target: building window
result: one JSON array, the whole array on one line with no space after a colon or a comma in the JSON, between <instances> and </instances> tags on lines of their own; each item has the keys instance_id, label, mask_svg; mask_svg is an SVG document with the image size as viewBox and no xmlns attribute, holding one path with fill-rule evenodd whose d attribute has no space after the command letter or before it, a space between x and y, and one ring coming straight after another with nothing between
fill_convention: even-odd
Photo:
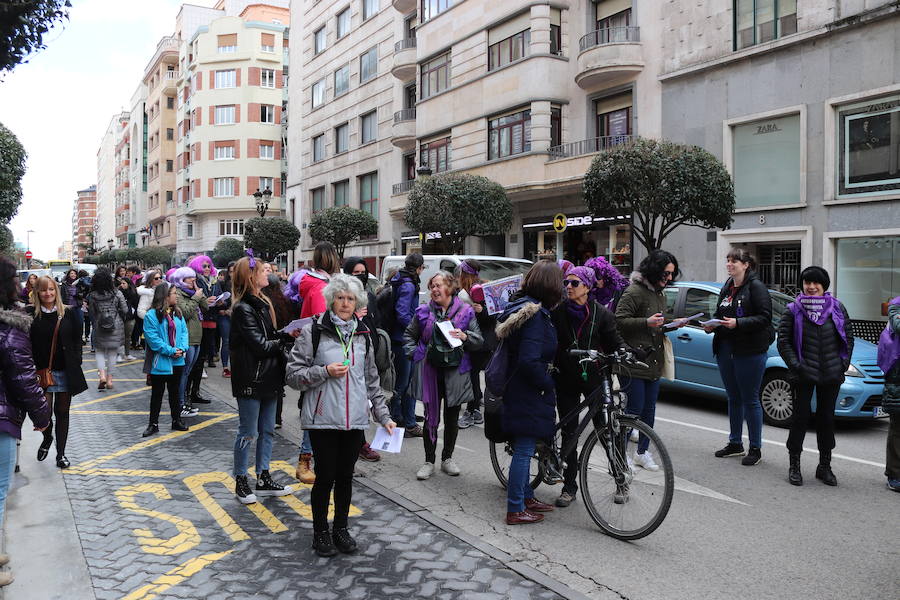
<instances>
[{"instance_id":1,"label":"building window","mask_svg":"<svg viewBox=\"0 0 900 600\"><path fill-rule=\"evenodd\" d=\"M377 74L377 47L373 47L363 54L360 58L360 83L366 82Z\"/></svg>"},{"instance_id":2,"label":"building window","mask_svg":"<svg viewBox=\"0 0 900 600\"><path fill-rule=\"evenodd\" d=\"M185 221L185 233L187 238L193 238L194 236L194 225L193 221Z\"/></svg>"},{"instance_id":3,"label":"building window","mask_svg":"<svg viewBox=\"0 0 900 600\"><path fill-rule=\"evenodd\" d=\"M361 116L360 121L360 128L361 144L366 144L375 141L377 136L377 111L373 111Z\"/></svg>"},{"instance_id":4,"label":"building window","mask_svg":"<svg viewBox=\"0 0 900 600\"><path fill-rule=\"evenodd\" d=\"M326 49L326 30L324 26L314 32L314 54L318 55Z\"/></svg>"},{"instance_id":5,"label":"building window","mask_svg":"<svg viewBox=\"0 0 900 600\"><path fill-rule=\"evenodd\" d=\"M223 219L219 221L219 236L244 236L244 219Z\"/></svg>"},{"instance_id":6,"label":"building window","mask_svg":"<svg viewBox=\"0 0 900 600\"><path fill-rule=\"evenodd\" d=\"M214 149L214 160L229 160L234 159L234 145L229 145L227 146L216 146Z\"/></svg>"},{"instance_id":7,"label":"building window","mask_svg":"<svg viewBox=\"0 0 900 600\"><path fill-rule=\"evenodd\" d=\"M495 118L488 121L489 148L489 160L531 151L531 117L530 110L525 110L516 113Z\"/></svg>"},{"instance_id":8,"label":"building window","mask_svg":"<svg viewBox=\"0 0 900 600\"><path fill-rule=\"evenodd\" d=\"M335 97L343 94L349 91L349 65L346 65L335 71L334 76L334 93Z\"/></svg>"},{"instance_id":9,"label":"building window","mask_svg":"<svg viewBox=\"0 0 900 600\"><path fill-rule=\"evenodd\" d=\"M345 123L335 127L335 153L338 154L349 151L349 123Z\"/></svg>"},{"instance_id":10,"label":"building window","mask_svg":"<svg viewBox=\"0 0 900 600\"><path fill-rule=\"evenodd\" d=\"M265 190L267 189L274 192L274 181L273 177L268 177L264 176L258 178L258 184L260 190Z\"/></svg>"},{"instance_id":11,"label":"building window","mask_svg":"<svg viewBox=\"0 0 900 600\"><path fill-rule=\"evenodd\" d=\"M862 237L838 239L836 246L836 286L835 294L839 295L851 318L884 322L883 305L900 294L900 237Z\"/></svg>"},{"instance_id":12,"label":"building window","mask_svg":"<svg viewBox=\"0 0 900 600\"><path fill-rule=\"evenodd\" d=\"M169 206L173 203L173 192L171 191L166 191L166 201Z\"/></svg>"},{"instance_id":13,"label":"building window","mask_svg":"<svg viewBox=\"0 0 900 600\"><path fill-rule=\"evenodd\" d=\"M233 68L228 70L219 70L215 72L215 89L232 88L236 87L236 72Z\"/></svg>"},{"instance_id":14,"label":"building window","mask_svg":"<svg viewBox=\"0 0 900 600\"><path fill-rule=\"evenodd\" d=\"M166 139L169 140L173 140L174 138L174 129L172 128L167 128L166 131Z\"/></svg>"},{"instance_id":15,"label":"building window","mask_svg":"<svg viewBox=\"0 0 900 600\"><path fill-rule=\"evenodd\" d=\"M349 180L345 180L333 184L333 188L334 206L336 207L349 206Z\"/></svg>"},{"instance_id":16,"label":"building window","mask_svg":"<svg viewBox=\"0 0 900 600\"><path fill-rule=\"evenodd\" d=\"M562 55L561 30L561 26L557 24L551 24L550 29L550 53L554 55Z\"/></svg>"},{"instance_id":17,"label":"building window","mask_svg":"<svg viewBox=\"0 0 900 600\"><path fill-rule=\"evenodd\" d=\"M266 33L261 33L261 51L268 53L274 53L275 49L275 43L274 34Z\"/></svg>"},{"instance_id":18,"label":"building window","mask_svg":"<svg viewBox=\"0 0 900 600\"><path fill-rule=\"evenodd\" d=\"M496 42L490 43L489 48L489 61L488 70L492 70L508 64L523 57L528 55L530 50L530 28L528 28ZM489 33L489 42L493 40L495 35L494 30ZM502 25L495 30L503 30L505 29Z\"/></svg>"},{"instance_id":19,"label":"building window","mask_svg":"<svg viewBox=\"0 0 900 600\"><path fill-rule=\"evenodd\" d=\"M173 109L174 107L174 97L166 97L166 105L168 109Z\"/></svg>"},{"instance_id":20,"label":"building window","mask_svg":"<svg viewBox=\"0 0 900 600\"><path fill-rule=\"evenodd\" d=\"M325 138L324 134L320 134L320 135L313 137L312 141L313 163L321 162L325 157Z\"/></svg>"},{"instance_id":21,"label":"building window","mask_svg":"<svg viewBox=\"0 0 900 600\"><path fill-rule=\"evenodd\" d=\"M230 197L234 196L234 180L230 177L223 178L214 178L214 197Z\"/></svg>"},{"instance_id":22,"label":"building window","mask_svg":"<svg viewBox=\"0 0 900 600\"><path fill-rule=\"evenodd\" d=\"M423 99L432 96L449 88L450 82L450 69L451 59L450 52L446 52L436 58L421 65L421 94Z\"/></svg>"},{"instance_id":23,"label":"building window","mask_svg":"<svg viewBox=\"0 0 900 600\"><path fill-rule=\"evenodd\" d=\"M429 142L420 146L420 161L423 166L430 169L433 174L449 171L451 163L451 137L441 139Z\"/></svg>"},{"instance_id":24,"label":"building window","mask_svg":"<svg viewBox=\"0 0 900 600\"><path fill-rule=\"evenodd\" d=\"M166 172L172 172L173 170L173 160L166 160L166 169L165 167Z\"/></svg>"},{"instance_id":25,"label":"building window","mask_svg":"<svg viewBox=\"0 0 900 600\"><path fill-rule=\"evenodd\" d=\"M237 34L225 34L217 36L217 47L219 53L232 53L236 52L237 46Z\"/></svg>"},{"instance_id":26,"label":"building window","mask_svg":"<svg viewBox=\"0 0 900 600\"><path fill-rule=\"evenodd\" d=\"M900 94L845 106L838 108L838 167L836 171L838 175L838 196L848 197L859 194L895 194L900 188L900 170L897 159L900 143Z\"/></svg>"},{"instance_id":27,"label":"building window","mask_svg":"<svg viewBox=\"0 0 900 600\"><path fill-rule=\"evenodd\" d=\"M230 124L235 124L235 106L231 105L226 106L215 106L215 125Z\"/></svg>"},{"instance_id":28,"label":"building window","mask_svg":"<svg viewBox=\"0 0 900 600\"><path fill-rule=\"evenodd\" d=\"M323 79L313 84L312 89L312 108L317 108L325 103L325 87L326 83L325 79Z\"/></svg>"},{"instance_id":29,"label":"building window","mask_svg":"<svg viewBox=\"0 0 900 600\"><path fill-rule=\"evenodd\" d=\"M758 44L767 42L797 32L797 0L734 0L734 49L738 50Z\"/></svg>"},{"instance_id":30,"label":"building window","mask_svg":"<svg viewBox=\"0 0 900 600\"><path fill-rule=\"evenodd\" d=\"M363 21L367 20L373 16L378 12L379 8L379 4L380 0L362 0L362 17Z\"/></svg>"},{"instance_id":31,"label":"building window","mask_svg":"<svg viewBox=\"0 0 900 600\"><path fill-rule=\"evenodd\" d=\"M269 143L264 143L260 144L259 149L259 159L275 159L274 143Z\"/></svg>"},{"instance_id":32,"label":"building window","mask_svg":"<svg viewBox=\"0 0 900 600\"><path fill-rule=\"evenodd\" d=\"M607 144L615 144L623 142L632 132L632 97L631 92L601 99L595 101L597 138L605 138L601 142L602 146L596 150L604 149Z\"/></svg>"},{"instance_id":33,"label":"building window","mask_svg":"<svg viewBox=\"0 0 900 600\"><path fill-rule=\"evenodd\" d=\"M801 145L800 116L796 114L738 125L732 127L733 173L736 208L749 208L797 204L802 201L800 176L801 168Z\"/></svg>"},{"instance_id":34,"label":"building window","mask_svg":"<svg viewBox=\"0 0 900 600\"><path fill-rule=\"evenodd\" d=\"M261 104L260 107L260 122L263 123L273 124L275 122L274 107L275 106L271 105Z\"/></svg>"},{"instance_id":35,"label":"building window","mask_svg":"<svg viewBox=\"0 0 900 600\"><path fill-rule=\"evenodd\" d=\"M325 187L321 187L311 190L311 205L312 213L314 214L324 209L325 205Z\"/></svg>"},{"instance_id":36,"label":"building window","mask_svg":"<svg viewBox=\"0 0 900 600\"><path fill-rule=\"evenodd\" d=\"M561 145L562 130L561 107L553 106L551 108L551 141L550 146L552 147Z\"/></svg>"},{"instance_id":37,"label":"building window","mask_svg":"<svg viewBox=\"0 0 900 600\"><path fill-rule=\"evenodd\" d=\"M274 69L260 69L260 86L266 88L275 88L275 78L276 74Z\"/></svg>"},{"instance_id":38,"label":"building window","mask_svg":"<svg viewBox=\"0 0 900 600\"><path fill-rule=\"evenodd\" d=\"M350 27L350 10L349 7L338 13L336 20L336 35L337 39L341 39L349 33Z\"/></svg>"},{"instance_id":39,"label":"building window","mask_svg":"<svg viewBox=\"0 0 900 600\"><path fill-rule=\"evenodd\" d=\"M378 220L378 177L377 172L364 175L359 177L360 197L360 209L367 212Z\"/></svg>"},{"instance_id":40,"label":"building window","mask_svg":"<svg viewBox=\"0 0 900 600\"><path fill-rule=\"evenodd\" d=\"M423 22L433 18L454 5L457 0L421 0L421 13Z\"/></svg>"}]
</instances>

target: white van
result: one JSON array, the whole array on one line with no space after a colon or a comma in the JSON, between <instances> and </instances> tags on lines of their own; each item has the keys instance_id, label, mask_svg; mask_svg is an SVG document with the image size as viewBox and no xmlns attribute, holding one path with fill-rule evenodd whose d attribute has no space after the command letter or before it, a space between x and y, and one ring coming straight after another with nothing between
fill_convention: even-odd
<instances>
[{"instance_id":1,"label":"white van","mask_svg":"<svg viewBox=\"0 0 900 600\"><path fill-rule=\"evenodd\" d=\"M420 303L427 302L429 297L425 284L431 276L439 270L443 270L453 273L458 265L464 260L469 258L477 260L481 264L480 278L486 281L490 281L514 275L523 274L531 268L532 262L526 259L498 256L466 255L423 255L425 268L421 276ZM402 268L405 262L405 256L388 256L383 259L381 274L385 284L389 273L393 273Z\"/></svg>"}]
</instances>

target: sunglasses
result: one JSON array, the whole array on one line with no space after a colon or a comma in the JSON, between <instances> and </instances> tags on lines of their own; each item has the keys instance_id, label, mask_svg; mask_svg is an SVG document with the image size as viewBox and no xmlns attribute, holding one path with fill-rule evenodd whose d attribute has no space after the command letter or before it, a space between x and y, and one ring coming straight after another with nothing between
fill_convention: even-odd
<instances>
[{"instance_id":1,"label":"sunglasses","mask_svg":"<svg viewBox=\"0 0 900 600\"><path fill-rule=\"evenodd\" d=\"M664 271L663 273L663 277L666 278L673 278L675 274L675 272L673 271Z\"/></svg>"},{"instance_id":2,"label":"sunglasses","mask_svg":"<svg viewBox=\"0 0 900 600\"><path fill-rule=\"evenodd\" d=\"M566 286L570 286L574 288L576 288L583 284L580 280L569 280L567 279L563 281L563 285Z\"/></svg>"},{"instance_id":3,"label":"sunglasses","mask_svg":"<svg viewBox=\"0 0 900 600\"><path fill-rule=\"evenodd\" d=\"M163 278L160 276L155 276L153 279L155 281L160 280Z\"/></svg>"}]
</instances>

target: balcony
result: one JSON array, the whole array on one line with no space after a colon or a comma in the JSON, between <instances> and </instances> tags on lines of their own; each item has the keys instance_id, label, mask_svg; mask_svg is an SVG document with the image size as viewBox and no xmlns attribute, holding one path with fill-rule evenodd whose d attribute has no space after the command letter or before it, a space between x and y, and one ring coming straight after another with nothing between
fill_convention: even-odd
<instances>
[{"instance_id":1,"label":"balcony","mask_svg":"<svg viewBox=\"0 0 900 600\"><path fill-rule=\"evenodd\" d=\"M549 161L571 158L604 151L619 145L630 145L633 141L633 136L627 135L620 135L618 136L607 136L578 141L551 147L548 149Z\"/></svg>"},{"instance_id":2,"label":"balcony","mask_svg":"<svg viewBox=\"0 0 900 600\"><path fill-rule=\"evenodd\" d=\"M417 180L409 180L400 183L394 184L392 191L392 195L399 195L408 193L412 188Z\"/></svg>"},{"instance_id":3,"label":"balcony","mask_svg":"<svg viewBox=\"0 0 900 600\"><path fill-rule=\"evenodd\" d=\"M410 180L395 184L394 183L392 190L392 195L389 201L388 207L391 214L395 216L401 216L407 204L407 194L413 187L415 183L415 180Z\"/></svg>"},{"instance_id":4,"label":"balcony","mask_svg":"<svg viewBox=\"0 0 900 600\"><path fill-rule=\"evenodd\" d=\"M402 81L408 81L415 78L417 66L417 59L416 38L406 38L395 43L392 71L393 76Z\"/></svg>"},{"instance_id":5,"label":"balcony","mask_svg":"<svg viewBox=\"0 0 900 600\"><path fill-rule=\"evenodd\" d=\"M415 147L416 133L416 108L410 108L398 111L394 115L394 120L391 135L391 141L393 145L403 149L409 149Z\"/></svg>"},{"instance_id":6,"label":"balcony","mask_svg":"<svg viewBox=\"0 0 900 600\"><path fill-rule=\"evenodd\" d=\"M164 94L175 94L177 91L177 83L180 77L179 71L164 71L162 81L163 88L162 90Z\"/></svg>"},{"instance_id":7,"label":"balcony","mask_svg":"<svg viewBox=\"0 0 900 600\"><path fill-rule=\"evenodd\" d=\"M597 30L582 37L579 42L579 53L577 61L577 73L575 81L581 88L586 89L608 84L638 74L644 67L644 63L638 27L617 27Z\"/></svg>"},{"instance_id":8,"label":"balcony","mask_svg":"<svg viewBox=\"0 0 900 600\"><path fill-rule=\"evenodd\" d=\"M416 9L417 1L415 0L393 0L392 4L395 9L399 12L405 15L410 12Z\"/></svg>"}]
</instances>

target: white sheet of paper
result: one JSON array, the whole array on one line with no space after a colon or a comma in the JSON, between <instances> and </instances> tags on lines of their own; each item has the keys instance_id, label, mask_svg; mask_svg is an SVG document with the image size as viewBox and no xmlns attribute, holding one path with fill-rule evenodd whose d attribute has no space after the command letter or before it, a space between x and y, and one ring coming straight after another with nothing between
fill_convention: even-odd
<instances>
[{"instance_id":1,"label":"white sheet of paper","mask_svg":"<svg viewBox=\"0 0 900 600\"><path fill-rule=\"evenodd\" d=\"M289 323L283 328L279 331L289 334L295 330L300 329L312 321L311 317L301 319L297 319Z\"/></svg>"},{"instance_id":2,"label":"white sheet of paper","mask_svg":"<svg viewBox=\"0 0 900 600\"><path fill-rule=\"evenodd\" d=\"M226 291L221 294L217 297L217 304L226 302L231 296L231 293Z\"/></svg>"},{"instance_id":3,"label":"white sheet of paper","mask_svg":"<svg viewBox=\"0 0 900 600\"><path fill-rule=\"evenodd\" d=\"M719 326L725 323L724 322L724 321L720 319L711 319L706 321L702 321L699 323L703 326L714 326L712 327Z\"/></svg>"},{"instance_id":4,"label":"white sheet of paper","mask_svg":"<svg viewBox=\"0 0 900 600\"><path fill-rule=\"evenodd\" d=\"M438 321L437 325L451 346L454 348L462 346L463 342L460 339L450 336L450 332L456 328L451 321Z\"/></svg>"},{"instance_id":5,"label":"white sheet of paper","mask_svg":"<svg viewBox=\"0 0 900 600\"><path fill-rule=\"evenodd\" d=\"M404 427L396 427L392 435L388 434L387 430L383 426L379 426L376 430L374 437L370 445L371 449L392 453L400 453L403 441L404 431Z\"/></svg>"},{"instance_id":6,"label":"white sheet of paper","mask_svg":"<svg viewBox=\"0 0 900 600\"><path fill-rule=\"evenodd\" d=\"M691 316L680 319L678 319L663 326L664 329L672 329L676 327L678 322L682 321L686 323L690 322L703 316L705 314L702 312Z\"/></svg>"}]
</instances>

